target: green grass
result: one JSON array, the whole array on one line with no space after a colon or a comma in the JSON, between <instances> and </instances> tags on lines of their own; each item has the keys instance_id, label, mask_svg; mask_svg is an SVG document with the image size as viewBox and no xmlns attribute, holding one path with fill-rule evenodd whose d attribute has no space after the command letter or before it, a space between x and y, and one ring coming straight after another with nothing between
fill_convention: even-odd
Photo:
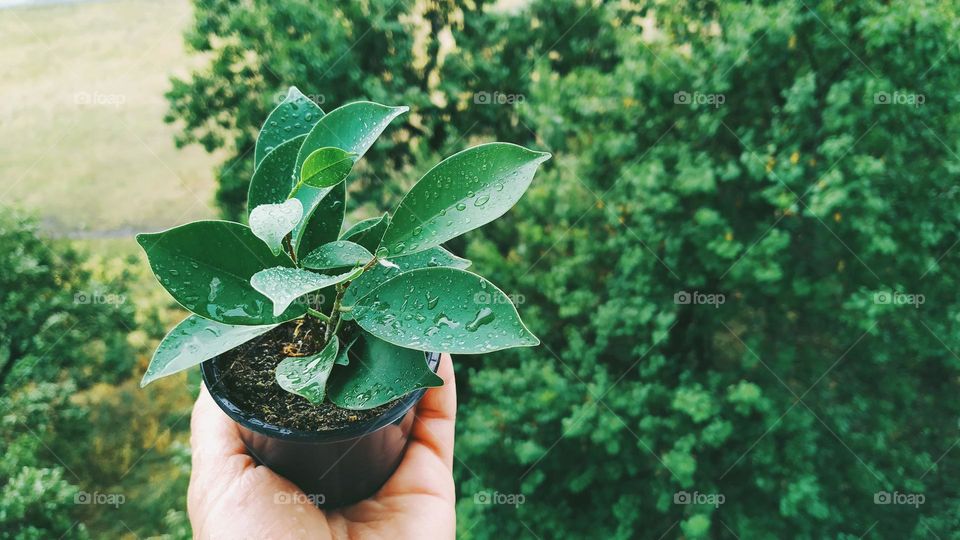
<instances>
[{"instance_id":1,"label":"green grass","mask_svg":"<svg viewBox=\"0 0 960 540\"><path fill-rule=\"evenodd\" d=\"M101 419L89 437L106 445L101 454L90 458L105 461L130 457L135 466L114 485L85 487L127 494L129 502L114 511L84 506L82 518L93 537L143 537L166 531L170 525L162 518L168 510L183 511L188 466L187 445L191 393L199 384L182 377L142 391L136 385L157 338L143 331L145 316L169 326L184 315L155 280L132 236L134 231L159 229L213 216L213 165L221 159L195 147L177 150L172 141L176 128L162 122L167 107L164 96L171 73L185 75L197 58L188 57L180 34L190 21L191 7L187 0L120 0L30 8L0 9L0 173L0 206L14 204L36 212L51 233L82 237L70 242L91 255L88 264L105 273L121 271L129 255L139 256L129 288L130 300L137 304L138 325L127 337L137 352L138 372L119 386L99 385L79 395ZM138 424L123 432L116 432L117 418ZM180 513L176 521L182 526L186 518Z\"/></svg>"},{"instance_id":2,"label":"green grass","mask_svg":"<svg viewBox=\"0 0 960 540\"><path fill-rule=\"evenodd\" d=\"M171 138L176 128L162 122L166 107L164 96L171 73L184 74L194 61L186 54L181 34L191 19L191 7L186 0L155 2L126 0L0 10L0 102L0 203L21 205L38 213L52 232L109 231L158 229L214 215L212 201L214 186L212 167L218 159L197 147L176 150Z\"/></svg>"}]
</instances>

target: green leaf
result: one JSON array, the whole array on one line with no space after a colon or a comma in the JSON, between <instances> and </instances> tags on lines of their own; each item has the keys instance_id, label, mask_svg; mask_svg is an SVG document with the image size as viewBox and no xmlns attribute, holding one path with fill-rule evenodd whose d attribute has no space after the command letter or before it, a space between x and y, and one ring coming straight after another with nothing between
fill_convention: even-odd
<instances>
[{"instance_id":1,"label":"green leaf","mask_svg":"<svg viewBox=\"0 0 960 540\"><path fill-rule=\"evenodd\" d=\"M271 315L269 307L271 301L250 287L250 278L262 269L277 266L292 266L290 259L284 255L274 255L264 243L245 225L224 221L198 221L157 233L137 235L137 240L146 253L153 271L159 281L181 305L200 316L226 324L255 325L273 324L297 318L305 313L304 306L294 306L279 315Z\"/></svg>"},{"instance_id":2,"label":"green leaf","mask_svg":"<svg viewBox=\"0 0 960 540\"><path fill-rule=\"evenodd\" d=\"M344 180L350 172L354 164L353 155L335 147L325 147L314 151L304 160L299 181L305 185L317 188L330 187Z\"/></svg>"},{"instance_id":3,"label":"green leaf","mask_svg":"<svg viewBox=\"0 0 960 540\"><path fill-rule=\"evenodd\" d=\"M339 240L321 246L302 259L300 264L307 269L324 270L348 267L362 266L371 260L373 256L368 250L361 246L352 242Z\"/></svg>"},{"instance_id":4,"label":"green leaf","mask_svg":"<svg viewBox=\"0 0 960 540\"><path fill-rule=\"evenodd\" d=\"M362 246L372 253L375 252L390 221L388 212L377 218L371 218L358 222L341 235L340 239L351 241Z\"/></svg>"},{"instance_id":5,"label":"green leaf","mask_svg":"<svg viewBox=\"0 0 960 540\"><path fill-rule=\"evenodd\" d=\"M349 352L361 335L358 333L351 338L350 338L346 345L340 349L336 359L335 364L345 366L350 364L349 356Z\"/></svg>"},{"instance_id":6,"label":"green leaf","mask_svg":"<svg viewBox=\"0 0 960 540\"><path fill-rule=\"evenodd\" d=\"M251 286L271 300L274 307L274 314L284 312L293 301L306 294L347 280L360 271L352 271L337 275L324 275L297 268L280 266L259 271L250 278Z\"/></svg>"},{"instance_id":7,"label":"green leaf","mask_svg":"<svg viewBox=\"0 0 960 540\"><path fill-rule=\"evenodd\" d=\"M334 147L353 154L353 162L358 161L372 145L392 120L410 109L406 106L392 107L366 101L360 101L344 105L332 111L321 119L310 131L299 152L296 170L300 170L308 156L318 149L329 147Z\"/></svg>"},{"instance_id":8,"label":"green leaf","mask_svg":"<svg viewBox=\"0 0 960 540\"><path fill-rule=\"evenodd\" d=\"M345 200L346 194L345 183L341 182L331 188L327 188L327 193L319 199L309 214L304 217L293 234L293 243L296 254L301 258L320 246L335 240L341 228L345 212Z\"/></svg>"},{"instance_id":9,"label":"green leaf","mask_svg":"<svg viewBox=\"0 0 960 540\"><path fill-rule=\"evenodd\" d=\"M394 118L409 109L405 107L391 107L370 102L361 101L344 105L332 111L317 122L304 141L298 155L295 171L301 171L306 158L316 150L327 147L335 147L352 154L354 163L360 159ZM327 193L330 188L317 188L304 185L297 192L295 196L302 202L305 210L305 219L295 232L294 237L298 244L303 233L303 227L314 214L314 210ZM333 238L312 246L301 252L298 246L298 255L307 253L322 244L337 239Z\"/></svg>"},{"instance_id":10,"label":"green leaf","mask_svg":"<svg viewBox=\"0 0 960 540\"><path fill-rule=\"evenodd\" d=\"M280 254L282 247L282 243L285 236L290 233L302 217L303 210L302 203L294 198L283 203L275 204L264 204L257 207L249 214L249 225L253 233L269 247L274 255Z\"/></svg>"},{"instance_id":11,"label":"green leaf","mask_svg":"<svg viewBox=\"0 0 960 540\"><path fill-rule=\"evenodd\" d=\"M247 206L248 212L263 204L274 204L284 202L288 197L294 185L294 169L299 148L307 135L300 135L280 145L266 156L253 174L248 191L248 199Z\"/></svg>"},{"instance_id":12,"label":"green leaf","mask_svg":"<svg viewBox=\"0 0 960 540\"><path fill-rule=\"evenodd\" d=\"M383 262L367 270L349 285L342 300L342 305L350 306L382 283L404 272L420 268L437 267L450 267L464 269L470 267L471 261L458 257L441 247L436 247L410 255L399 257ZM343 318L350 319L351 315L347 313Z\"/></svg>"},{"instance_id":13,"label":"green leaf","mask_svg":"<svg viewBox=\"0 0 960 540\"><path fill-rule=\"evenodd\" d=\"M324 115L323 110L295 87L291 86L286 97L268 116L258 136L255 148L255 169L259 167L269 153L286 141L301 135L307 134Z\"/></svg>"},{"instance_id":14,"label":"green leaf","mask_svg":"<svg viewBox=\"0 0 960 540\"><path fill-rule=\"evenodd\" d=\"M469 148L445 159L425 174L403 199L395 212L381 242L385 253L391 256L406 255L430 248L483 225L502 215L516 203L528 187L540 163L549 159L550 154L531 150L508 143L490 143Z\"/></svg>"},{"instance_id":15,"label":"green leaf","mask_svg":"<svg viewBox=\"0 0 960 540\"><path fill-rule=\"evenodd\" d=\"M140 384L141 388L158 379L179 372L230 350L275 328L278 325L251 326L228 325L205 319L196 315L190 315L169 332L163 339L154 354Z\"/></svg>"},{"instance_id":16,"label":"green leaf","mask_svg":"<svg viewBox=\"0 0 960 540\"><path fill-rule=\"evenodd\" d=\"M395 345L420 350L468 354L484 353L514 347L538 345L539 341L524 325L509 297L487 280L470 272L453 268L436 267L407 271L387 281L359 300L354 307L353 318L364 330Z\"/></svg>"},{"instance_id":17,"label":"green leaf","mask_svg":"<svg viewBox=\"0 0 960 540\"><path fill-rule=\"evenodd\" d=\"M397 347L370 335L365 335L353 349L360 349L354 361L346 366L338 366L334 371L329 381L327 390L330 401L342 408L353 410L370 409L397 399L413 391L423 388L442 386L443 380L428 368L425 356L422 352Z\"/></svg>"},{"instance_id":18,"label":"green leaf","mask_svg":"<svg viewBox=\"0 0 960 540\"><path fill-rule=\"evenodd\" d=\"M315 405L322 403L326 392L326 384L338 354L339 340L334 336L318 354L301 357L288 357L279 363L275 371L275 378L280 387L287 391L303 397Z\"/></svg>"}]
</instances>

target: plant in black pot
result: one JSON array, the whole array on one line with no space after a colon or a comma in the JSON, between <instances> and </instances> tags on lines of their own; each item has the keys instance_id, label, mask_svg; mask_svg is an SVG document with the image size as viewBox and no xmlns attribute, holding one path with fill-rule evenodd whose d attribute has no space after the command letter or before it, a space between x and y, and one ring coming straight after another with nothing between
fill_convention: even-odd
<instances>
[{"instance_id":1,"label":"plant in black pot","mask_svg":"<svg viewBox=\"0 0 960 540\"><path fill-rule=\"evenodd\" d=\"M540 343L523 324L510 298L484 278L465 270L470 263L442 248L441 243L498 218L517 202L548 154L505 143L485 144L466 149L440 162L417 182L392 213L361 221L341 232L345 214L346 183L354 166L393 119L408 109L367 102L349 103L327 114L293 87L284 101L270 114L260 132L254 153L255 167L248 194L249 225L225 221L201 221L137 237L158 280L181 305L193 312L163 339L151 361L141 385L202 363L203 380L217 404L240 426L241 437L253 458L288 478L326 507L348 504L371 495L389 478L403 456L416 405L426 388L443 384L435 373L440 351L467 355Z\"/></svg>"}]
</instances>

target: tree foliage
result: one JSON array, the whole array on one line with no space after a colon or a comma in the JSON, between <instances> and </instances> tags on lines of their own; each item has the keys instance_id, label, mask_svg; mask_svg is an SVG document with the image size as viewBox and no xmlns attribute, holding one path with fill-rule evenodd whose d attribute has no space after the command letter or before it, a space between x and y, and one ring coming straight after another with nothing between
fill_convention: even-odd
<instances>
[{"instance_id":1,"label":"tree foliage","mask_svg":"<svg viewBox=\"0 0 960 540\"><path fill-rule=\"evenodd\" d=\"M460 528L465 538L535 535L542 537L861 537L947 537L959 528L956 452L960 406L951 398L958 373L957 229L958 101L957 5L931 2L749 2L650 4L535 1L508 11L480 3L398 4L388 1L314 6L288 1L268 3L200 2L190 44L213 55L208 68L174 84L171 113L186 123L182 142L197 141L241 155L252 147L251 119L263 116L275 91L290 83L338 102L358 98L411 103L413 115L383 162L371 166L371 180L411 155L416 169L424 154L443 152L464 133L537 146L556 155L510 220L471 234L468 256L518 301L543 347L488 355L479 370L460 358L461 408L457 443ZM229 216L240 212L247 171L232 170L233 158L221 170L220 202ZM517 106L474 103L480 91L523 95ZM723 495L723 504L683 504L685 495ZM884 504L886 494L924 496L923 504ZM457 45L451 52L442 45L447 34Z\"/></svg>"}]
</instances>

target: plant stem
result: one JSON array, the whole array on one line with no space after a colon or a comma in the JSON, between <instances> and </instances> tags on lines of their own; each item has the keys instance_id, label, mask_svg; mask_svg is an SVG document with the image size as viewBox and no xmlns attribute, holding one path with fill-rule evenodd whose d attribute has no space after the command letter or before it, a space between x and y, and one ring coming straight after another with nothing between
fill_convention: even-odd
<instances>
[{"instance_id":1,"label":"plant stem","mask_svg":"<svg viewBox=\"0 0 960 540\"><path fill-rule=\"evenodd\" d=\"M292 240L292 234L289 234L284 237L284 242L286 246L288 254L295 265L299 266L297 259L296 252L293 247Z\"/></svg>"},{"instance_id":2,"label":"plant stem","mask_svg":"<svg viewBox=\"0 0 960 540\"><path fill-rule=\"evenodd\" d=\"M339 309L342 297L345 290L339 284L336 286L337 294L331 312L331 314L327 321L327 325L325 333L325 342L329 342L330 338L339 330L341 319Z\"/></svg>"},{"instance_id":3,"label":"plant stem","mask_svg":"<svg viewBox=\"0 0 960 540\"><path fill-rule=\"evenodd\" d=\"M336 296L329 316L324 316L323 319L326 323L325 337L324 339L325 343L339 331L342 321L341 312L352 310L352 306L349 310L341 310L341 300L347 288L342 283L336 285ZM360 275L377 263L378 258L375 255L363 268Z\"/></svg>"},{"instance_id":4,"label":"plant stem","mask_svg":"<svg viewBox=\"0 0 960 540\"><path fill-rule=\"evenodd\" d=\"M329 324L331 320L330 317L318 311L308 307L306 309L307 313L322 320L323 321Z\"/></svg>"}]
</instances>

